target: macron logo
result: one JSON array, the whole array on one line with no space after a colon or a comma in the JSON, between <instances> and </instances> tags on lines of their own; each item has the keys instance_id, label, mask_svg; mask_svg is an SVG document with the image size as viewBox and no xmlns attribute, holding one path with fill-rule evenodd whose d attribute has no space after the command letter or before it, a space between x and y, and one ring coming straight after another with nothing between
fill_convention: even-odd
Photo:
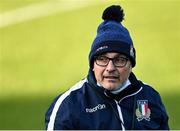
<instances>
[{"instance_id":1,"label":"macron logo","mask_svg":"<svg viewBox=\"0 0 180 131\"><path fill-rule=\"evenodd\" d=\"M100 110L107 108L106 107L106 105L104 104L98 104L98 105L92 108L86 108L86 112L88 113L92 113L97 111Z\"/></svg>"}]
</instances>

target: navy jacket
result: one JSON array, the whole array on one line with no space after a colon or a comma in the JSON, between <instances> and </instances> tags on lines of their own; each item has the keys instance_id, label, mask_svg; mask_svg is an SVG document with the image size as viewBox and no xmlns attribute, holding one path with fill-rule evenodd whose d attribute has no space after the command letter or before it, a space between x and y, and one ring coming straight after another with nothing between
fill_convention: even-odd
<instances>
[{"instance_id":1,"label":"navy jacket","mask_svg":"<svg viewBox=\"0 0 180 131\"><path fill-rule=\"evenodd\" d=\"M47 130L50 130L79 129L85 130L92 129L90 130L97 129L109 130L107 129L116 130L129 130L134 129L138 130L142 129L147 130L154 130L152 129L161 130L165 130L169 129L168 124L168 117L163 104L160 97L159 93L149 86L136 79L135 75L131 72L129 79L131 83L125 90L116 95L113 94L101 87L97 86L96 81L91 70L87 78L79 82L67 91L61 95L56 98L49 108L46 114L45 121Z\"/></svg>"}]
</instances>

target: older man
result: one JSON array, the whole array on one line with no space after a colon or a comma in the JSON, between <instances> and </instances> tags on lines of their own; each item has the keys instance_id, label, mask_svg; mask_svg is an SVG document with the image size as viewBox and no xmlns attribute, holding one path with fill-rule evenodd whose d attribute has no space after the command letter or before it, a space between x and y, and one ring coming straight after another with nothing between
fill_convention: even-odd
<instances>
[{"instance_id":1,"label":"older man","mask_svg":"<svg viewBox=\"0 0 180 131\"><path fill-rule=\"evenodd\" d=\"M79 82L54 100L46 114L46 126L47 130L79 129L87 130L86 129L123 130L136 130L145 129L165 130L169 129L168 124L168 117L160 97L159 93L150 86L136 79L135 75L132 73L132 69L136 64L136 54L134 46L128 30L121 24L124 17L123 9L118 5L113 5L105 9L102 17L104 21L98 26L97 35L93 42L89 56L90 69L87 78Z\"/></svg>"}]
</instances>

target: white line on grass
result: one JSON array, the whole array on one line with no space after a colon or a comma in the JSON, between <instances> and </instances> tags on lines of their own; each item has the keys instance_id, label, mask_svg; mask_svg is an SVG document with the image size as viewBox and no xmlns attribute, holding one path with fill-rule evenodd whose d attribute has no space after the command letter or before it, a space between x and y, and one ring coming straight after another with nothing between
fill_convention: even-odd
<instances>
[{"instance_id":1,"label":"white line on grass","mask_svg":"<svg viewBox=\"0 0 180 131\"><path fill-rule=\"evenodd\" d=\"M92 0L80 0L76 1L72 0L60 0L62 1L56 0L51 0L51 1L40 3L38 3L24 7L19 8L11 11L4 12L0 14L0 28L6 27L11 25L26 21L40 17L45 16L46 16L59 12L68 11L82 7L88 6L93 4L97 4L98 3Z\"/></svg>"}]
</instances>

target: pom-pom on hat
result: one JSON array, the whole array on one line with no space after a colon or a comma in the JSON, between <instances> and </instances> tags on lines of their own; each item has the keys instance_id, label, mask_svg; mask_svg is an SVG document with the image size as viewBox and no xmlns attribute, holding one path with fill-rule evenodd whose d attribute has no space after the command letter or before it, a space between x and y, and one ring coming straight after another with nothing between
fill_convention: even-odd
<instances>
[{"instance_id":1,"label":"pom-pom on hat","mask_svg":"<svg viewBox=\"0 0 180 131\"><path fill-rule=\"evenodd\" d=\"M99 26L97 30L97 34L92 44L91 49L89 56L89 60L90 68L93 68L94 58L94 56L104 53L109 52L116 52L121 53L127 56L130 60L132 64L132 67L134 67L136 63L136 58L135 49L133 45L133 42L129 33L129 31L120 23L123 21L124 17L123 9L118 5L112 5L104 10L102 17L103 21L104 20Z\"/></svg>"}]
</instances>

